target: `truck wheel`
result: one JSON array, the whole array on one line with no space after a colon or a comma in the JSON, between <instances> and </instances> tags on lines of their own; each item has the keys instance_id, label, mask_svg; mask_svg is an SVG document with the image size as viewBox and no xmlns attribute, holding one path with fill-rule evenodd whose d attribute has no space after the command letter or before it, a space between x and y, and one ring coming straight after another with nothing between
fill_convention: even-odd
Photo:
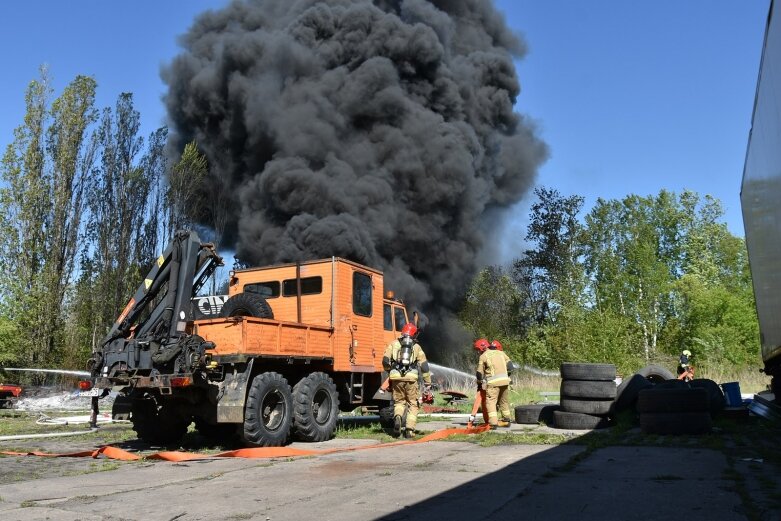
<instances>
[{"instance_id":1,"label":"truck wheel","mask_svg":"<svg viewBox=\"0 0 781 521\"><path fill-rule=\"evenodd\" d=\"M148 443L156 445L168 445L178 442L186 433L191 420L182 416L178 411L174 404L164 402L160 403L152 398L133 399L130 419L134 430L139 438Z\"/></svg>"},{"instance_id":2,"label":"truck wheel","mask_svg":"<svg viewBox=\"0 0 781 521\"><path fill-rule=\"evenodd\" d=\"M294 406L293 423L296 437L303 441L317 442L326 440L331 438L336 427L339 411L339 402L336 387L332 380L327 374L320 372L315 372L302 379L293 387L293 400Z\"/></svg>"},{"instance_id":3,"label":"truck wheel","mask_svg":"<svg viewBox=\"0 0 781 521\"><path fill-rule=\"evenodd\" d=\"M273 312L265 299L259 295L252 293L243 292L230 297L223 305L220 312L220 317L224 318L242 316L258 318L262 318L273 319Z\"/></svg>"},{"instance_id":4,"label":"truck wheel","mask_svg":"<svg viewBox=\"0 0 781 521\"><path fill-rule=\"evenodd\" d=\"M288 438L292 421L293 411L293 406L291 390L287 382L280 374L273 372L267 372L254 376L245 406L245 416L243 428L243 438L250 445L262 447L284 445Z\"/></svg>"}]
</instances>

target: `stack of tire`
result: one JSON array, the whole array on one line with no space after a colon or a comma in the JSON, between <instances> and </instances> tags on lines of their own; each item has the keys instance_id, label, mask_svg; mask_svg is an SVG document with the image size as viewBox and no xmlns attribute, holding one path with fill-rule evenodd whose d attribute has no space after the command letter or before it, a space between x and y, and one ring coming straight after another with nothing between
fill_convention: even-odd
<instances>
[{"instance_id":1,"label":"stack of tire","mask_svg":"<svg viewBox=\"0 0 781 521\"><path fill-rule=\"evenodd\" d=\"M553 412L553 427L563 429L594 429L608 426L608 419L616 397L616 369L614 364L584 363L562 363L560 370L562 380L560 391L560 409Z\"/></svg>"}]
</instances>

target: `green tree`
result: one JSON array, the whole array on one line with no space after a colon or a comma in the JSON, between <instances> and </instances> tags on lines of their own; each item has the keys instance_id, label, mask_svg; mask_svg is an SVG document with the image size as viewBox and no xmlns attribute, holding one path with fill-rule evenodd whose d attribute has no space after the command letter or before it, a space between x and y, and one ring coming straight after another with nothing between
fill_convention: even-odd
<instances>
[{"instance_id":1,"label":"green tree","mask_svg":"<svg viewBox=\"0 0 781 521\"><path fill-rule=\"evenodd\" d=\"M5 185L2 190L2 227L5 240L2 246L2 263L3 313L21 333L17 347L18 361L34 365L47 365L57 360L62 343L62 328L61 312L75 264L75 250L80 238L83 206L84 180L91 166L88 129L94 118L94 98L96 85L93 79L80 75L66 87L61 95L50 104L51 88L44 68L40 80L32 81L27 90L25 122L15 130L14 140L7 148L0 167Z\"/></svg>"}]
</instances>

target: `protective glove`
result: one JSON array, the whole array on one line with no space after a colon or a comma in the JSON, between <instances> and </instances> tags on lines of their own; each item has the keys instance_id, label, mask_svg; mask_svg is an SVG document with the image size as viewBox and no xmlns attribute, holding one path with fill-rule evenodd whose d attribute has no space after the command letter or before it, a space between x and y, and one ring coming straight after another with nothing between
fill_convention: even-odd
<instances>
[{"instance_id":1,"label":"protective glove","mask_svg":"<svg viewBox=\"0 0 781 521\"><path fill-rule=\"evenodd\" d=\"M469 424L474 424L475 420L476 420L476 416L474 415L470 415L468 421Z\"/></svg>"}]
</instances>

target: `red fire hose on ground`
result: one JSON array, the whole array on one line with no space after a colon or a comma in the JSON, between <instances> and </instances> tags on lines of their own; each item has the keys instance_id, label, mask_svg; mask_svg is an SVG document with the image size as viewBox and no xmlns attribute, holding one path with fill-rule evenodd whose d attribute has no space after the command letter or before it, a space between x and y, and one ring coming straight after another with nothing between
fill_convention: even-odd
<instances>
[{"instance_id":1,"label":"red fire hose on ground","mask_svg":"<svg viewBox=\"0 0 781 521\"><path fill-rule=\"evenodd\" d=\"M14 456L65 457L88 457L97 458L101 456L111 459L126 461L135 461L145 459L150 459L176 462L222 458L245 458L256 459L323 455L351 451L382 448L441 440L454 435L465 434L477 434L489 430L488 424L473 428L457 428L445 429L431 433L415 440L407 440L355 447L317 450L309 449L300 449L289 447L274 447L246 448L228 451L212 455L175 451L164 451L145 456L132 453L111 445L101 447L96 450L57 454L40 452L16 452L4 451L0 454Z\"/></svg>"}]
</instances>

